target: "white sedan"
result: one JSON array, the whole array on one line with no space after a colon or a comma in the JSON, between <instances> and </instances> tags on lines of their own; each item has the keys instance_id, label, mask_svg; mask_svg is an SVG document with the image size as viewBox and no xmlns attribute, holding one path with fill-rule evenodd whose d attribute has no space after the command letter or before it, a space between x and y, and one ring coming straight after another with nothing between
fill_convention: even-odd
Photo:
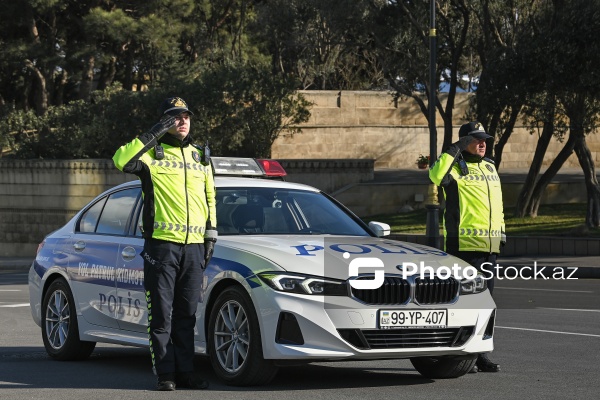
<instances>
[{"instance_id":1,"label":"white sedan","mask_svg":"<svg viewBox=\"0 0 600 400\"><path fill-rule=\"evenodd\" d=\"M230 385L254 385L268 383L275 375L279 367L288 363L336 360L409 359L422 375L432 378L454 378L466 374L473 366L478 354L493 351L495 306L482 276L470 273L464 262L434 248L386 239L390 227L373 221L367 225L331 197L312 187L258 176L285 175L275 163L215 158L213 165L217 178L217 217L219 237L213 258L205 271L202 296L197 310L196 353L209 356L217 376ZM40 327L45 347L49 355L58 360L87 359L98 342L148 347L146 303L145 298L140 223L142 202L140 182L134 181L114 187L94 199L61 228L48 235L40 245L29 273L30 300L33 319ZM250 173L253 178L239 177Z\"/></svg>"}]
</instances>

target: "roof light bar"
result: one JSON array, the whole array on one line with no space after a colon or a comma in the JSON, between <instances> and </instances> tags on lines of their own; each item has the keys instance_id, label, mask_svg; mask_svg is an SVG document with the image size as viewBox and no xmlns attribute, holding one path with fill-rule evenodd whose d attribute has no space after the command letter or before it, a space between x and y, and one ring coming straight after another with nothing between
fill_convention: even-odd
<instances>
[{"instance_id":1,"label":"roof light bar","mask_svg":"<svg viewBox=\"0 0 600 400\"><path fill-rule=\"evenodd\" d=\"M249 158L225 157L211 157L211 161L214 168L215 174L222 175L233 175L256 176L264 176L264 173L255 159Z\"/></svg>"},{"instance_id":2,"label":"roof light bar","mask_svg":"<svg viewBox=\"0 0 600 400\"><path fill-rule=\"evenodd\" d=\"M256 177L283 177L287 175L280 163L274 160L231 157L211 157L211 161L214 169L215 175L230 175Z\"/></svg>"}]
</instances>

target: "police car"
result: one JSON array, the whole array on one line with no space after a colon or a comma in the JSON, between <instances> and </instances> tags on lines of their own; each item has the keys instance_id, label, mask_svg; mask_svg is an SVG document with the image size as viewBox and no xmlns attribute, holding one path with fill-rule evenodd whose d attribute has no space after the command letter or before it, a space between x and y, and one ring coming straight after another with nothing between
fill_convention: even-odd
<instances>
[{"instance_id":1,"label":"police car","mask_svg":"<svg viewBox=\"0 0 600 400\"><path fill-rule=\"evenodd\" d=\"M372 221L367 225L332 197L312 187L270 178L285 176L285 170L272 160L213 158L217 195L217 221L219 237L212 260L205 271L201 300L198 305L195 347L197 354L209 356L216 374L228 385L253 385L269 383L281 366L306 362L341 360L408 359L422 375L432 378L455 378L465 374L473 367L477 354L493 350L495 306L482 276L468 273L464 262L437 249L388 239L389 225ZM97 342L148 347L147 314L144 290L141 225L141 186L137 180L107 190L88 204L64 226L45 237L28 274L32 317L40 327L46 353L58 360L80 360L89 357Z\"/></svg>"}]
</instances>

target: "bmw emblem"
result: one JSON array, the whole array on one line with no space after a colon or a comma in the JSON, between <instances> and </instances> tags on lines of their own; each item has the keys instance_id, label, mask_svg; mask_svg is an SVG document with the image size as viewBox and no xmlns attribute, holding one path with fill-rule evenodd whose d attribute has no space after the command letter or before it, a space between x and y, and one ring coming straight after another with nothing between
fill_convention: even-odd
<instances>
[{"instance_id":1,"label":"bmw emblem","mask_svg":"<svg viewBox=\"0 0 600 400\"><path fill-rule=\"evenodd\" d=\"M192 156L194 160L198 163L200 162L200 156L198 152L194 151L192 151Z\"/></svg>"}]
</instances>

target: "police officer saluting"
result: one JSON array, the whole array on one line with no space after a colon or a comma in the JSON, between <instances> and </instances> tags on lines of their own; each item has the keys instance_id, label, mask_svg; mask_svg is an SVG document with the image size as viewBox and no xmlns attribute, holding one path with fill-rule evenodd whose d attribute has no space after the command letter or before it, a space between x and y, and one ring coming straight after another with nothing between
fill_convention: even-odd
<instances>
[{"instance_id":1,"label":"police officer saluting","mask_svg":"<svg viewBox=\"0 0 600 400\"><path fill-rule=\"evenodd\" d=\"M430 169L429 176L432 181L443 188L446 203L444 214L444 245L447 252L467 262L480 271L483 263L494 267L501 245L505 240L505 228L500 180L493 161L485 157L486 149L486 139L490 138L479 122L470 122L460 127L458 141L449 146ZM499 372L499 365L494 363L484 354L480 354L473 372ZM493 292L494 281L493 277L486 282L491 293Z\"/></svg>"},{"instance_id":2,"label":"police officer saluting","mask_svg":"<svg viewBox=\"0 0 600 400\"><path fill-rule=\"evenodd\" d=\"M144 260L144 282L148 311L148 324L149 342L154 372L158 377L157 391L171 391L179 388L202 389L208 388L208 383L194 374L194 330L196 322L195 315L201 292L204 269L210 260L217 239L216 224L215 189L212 170L201 147L195 145L189 132L191 112L185 101L176 96L165 100L159 107L160 121L147 132L118 149L112 159L119 170L137 175L141 181L143 194L143 225L144 249L141 255Z\"/></svg>"}]
</instances>

